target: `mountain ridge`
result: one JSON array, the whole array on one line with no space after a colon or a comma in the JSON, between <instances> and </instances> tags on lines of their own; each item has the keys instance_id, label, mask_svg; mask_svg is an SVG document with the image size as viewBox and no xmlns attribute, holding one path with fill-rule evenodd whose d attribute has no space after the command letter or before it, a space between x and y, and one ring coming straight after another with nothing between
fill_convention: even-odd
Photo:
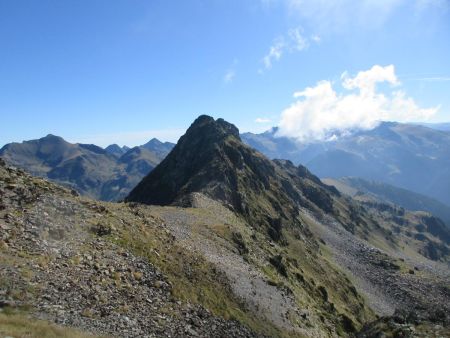
<instances>
[{"instance_id":1,"label":"mountain ridge","mask_svg":"<svg viewBox=\"0 0 450 338\"><path fill-rule=\"evenodd\" d=\"M92 144L73 144L66 141L61 137L50 134L40 139L8 144L0 148L0 155L9 163L24 169L35 175L48 178L54 181L68 186L82 194L98 199L107 200L119 200L126 196L131 189L151 170L159 163L171 146L171 143L160 143L163 145L153 151L151 145L136 147L131 149L112 144L105 149Z\"/></svg>"},{"instance_id":2,"label":"mountain ridge","mask_svg":"<svg viewBox=\"0 0 450 338\"><path fill-rule=\"evenodd\" d=\"M322 179L327 184L335 186L338 190L355 198L366 195L382 201L390 202L405 208L406 209L416 211L426 211L440 218L450 227L450 207L430 197L384 183L373 181L368 181L360 178L352 177L344 177L338 180L330 179Z\"/></svg>"},{"instance_id":3,"label":"mountain ridge","mask_svg":"<svg viewBox=\"0 0 450 338\"><path fill-rule=\"evenodd\" d=\"M445 204L450 205L450 178L450 133L432 129L421 125L405 124L394 122L382 122L379 126L371 130L363 131L356 131L347 136L342 136L333 141L322 142L300 143L294 139L285 137L275 137L276 129L260 134L243 133L242 139L248 144L265 154L270 158L283 158L291 160L296 164L302 163L321 178L339 178L349 176L360 177L364 179L383 182L435 198Z\"/></svg>"}]
</instances>

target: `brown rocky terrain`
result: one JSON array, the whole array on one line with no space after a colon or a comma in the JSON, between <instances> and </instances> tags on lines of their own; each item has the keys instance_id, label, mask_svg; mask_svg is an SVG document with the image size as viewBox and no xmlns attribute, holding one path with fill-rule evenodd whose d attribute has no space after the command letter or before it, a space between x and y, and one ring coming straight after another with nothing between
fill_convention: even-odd
<instances>
[{"instance_id":1,"label":"brown rocky terrain","mask_svg":"<svg viewBox=\"0 0 450 338\"><path fill-rule=\"evenodd\" d=\"M177 299L173 294L173 285L161 271L147 259L133 254L132 248L125 248L114 242L125 226L142 227L147 226L157 231L159 241L165 245L173 245L173 240L160 219L149 217L144 219L136 215L131 207L111 205L107 206L76 196L69 191L43 180L32 177L20 170L8 167L0 161L0 203L1 251L0 305L3 310L13 314L48 320L60 325L77 327L92 333L128 337L162 337L185 336L252 337L257 335L234 320L226 320L216 316L200 305ZM117 219L114 223L105 223L105 219L114 215Z\"/></svg>"}]
</instances>

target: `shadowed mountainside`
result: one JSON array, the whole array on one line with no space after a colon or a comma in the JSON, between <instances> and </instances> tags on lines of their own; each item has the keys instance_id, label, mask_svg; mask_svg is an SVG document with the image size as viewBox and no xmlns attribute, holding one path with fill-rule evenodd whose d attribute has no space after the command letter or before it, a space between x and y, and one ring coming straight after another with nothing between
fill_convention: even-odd
<instances>
[{"instance_id":1,"label":"shadowed mountainside","mask_svg":"<svg viewBox=\"0 0 450 338\"><path fill-rule=\"evenodd\" d=\"M296 215L300 206L331 212L333 208L331 194L338 194L337 190L323 184L304 167L297 168L287 161L270 161L261 154L241 142L238 129L233 125L221 119L215 120L208 116L200 116L180 139L170 154L139 184L131 192L126 200L149 204L166 205L174 204L181 205L190 205L190 193L200 192L228 206L232 210L243 216L248 222L265 226L274 238L278 237L283 223L296 224Z\"/></svg>"},{"instance_id":2,"label":"shadowed mountainside","mask_svg":"<svg viewBox=\"0 0 450 338\"><path fill-rule=\"evenodd\" d=\"M131 148L112 145L104 149L94 145L82 144L73 144L66 142L63 138L48 134L46 137L36 140L7 144L0 150L0 154L8 163L24 169L33 174L47 178L70 187L82 194L93 198L112 201L124 198L134 186L163 159L173 145L169 143L162 143L154 139L144 146Z\"/></svg>"}]
</instances>

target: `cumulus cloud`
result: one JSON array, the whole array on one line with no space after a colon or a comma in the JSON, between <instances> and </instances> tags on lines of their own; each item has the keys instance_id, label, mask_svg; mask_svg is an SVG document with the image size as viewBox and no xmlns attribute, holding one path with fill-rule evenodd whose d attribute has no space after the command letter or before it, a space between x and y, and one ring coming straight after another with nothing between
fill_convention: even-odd
<instances>
[{"instance_id":1,"label":"cumulus cloud","mask_svg":"<svg viewBox=\"0 0 450 338\"><path fill-rule=\"evenodd\" d=\"M343 93L338 93L333 87L332 81L320 81L313 87L308 87L302 91L294 93L294 97L298 100L282 112L277 136L286 136L293 137L303 142L334 139L337 135L357 129L371 129L377 126L380 121L397 121L402 122L427 120L436 113L439 107L427 108L420 108L413 98L407 96L405 92L399 88L401 85L396 75L393 65L383 67L375 64L370 70L359 72L355 77L350 77L348 73L344 72L341 77ZM391 87L387 94L377 90L377 84L386 83Z\"/></svg>"},{"instance_id":2,"label":"cumulus cloud","mask_svg":"<svg viewBox=\"0 0 450 338\"><path fill-rule=\"evenodd\" d=\"M286 34L285 34L275 39L267 54L263 58L262 60L265 70L271 69L274 61L279 61L283 55L287 52L303 51L309 47L309 39L304 36L303 29L300 27L290 29Z\"/></svg>"}]
</instances>

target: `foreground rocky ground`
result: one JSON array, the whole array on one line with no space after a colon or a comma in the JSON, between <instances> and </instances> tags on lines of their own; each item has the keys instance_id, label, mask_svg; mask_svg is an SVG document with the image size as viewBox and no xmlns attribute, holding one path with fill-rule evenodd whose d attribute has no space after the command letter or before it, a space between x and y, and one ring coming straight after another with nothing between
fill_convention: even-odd
<instances>
[{"instance_id":1,"label":"foreground rocky ground","mask_svg":"<svg viewBox=\"0 0 450 338\"><path fill-rule=\"evenodd\" d=\"M0 163L0 246L1 250L0 267L0 307L24 311L35 318L45 319L58 324L77 327L92 333L117 335L123 337L198 337L253 337L257 335L234 320L225 320L214 315L204 307L174 298L171 284L159 270L146 259L135 255L104 237L118 230L102 224L102 220L109 211L102 206L69 194L68 191ZM159 220L148 219L156 227L160 226ZM126 222L119 218L120 223Z\"/></svg>"},{"instance_id":2,"label":"foreground rocky ground","mask_svg":"<svg viewBox=\"0 0 450 338\"><path fill-rule=\"evenodd\" d=\"M78 328L83 331L83 336L71 330L67 337L83 337L87 334L124 337L255 337L259 336L306 337L358 336L365 337L446 337L449 333L448 310L449 299L447 266L426 260L412 261L377 248L349 233L331 218L318 219L303 209L303 220L321 241L319 254L307 251L298 240L285 236L292 244L288 246L272 242L221 205L199 194L194 196L194 208L162 207L97 202L80 197L75 193L7 166L0 160L0 308L4 314L0 319L20 317L19 323L24 323L23 318L41 319L61 326ZM334 262L346 270L356 287L334 266ZM1 324L0 334L23 337L15 331L4 331ZM378 319L366 305L360 292L378 315ZM46 330L41 336L53 337Z\"/></svg>"}]
</instances>

